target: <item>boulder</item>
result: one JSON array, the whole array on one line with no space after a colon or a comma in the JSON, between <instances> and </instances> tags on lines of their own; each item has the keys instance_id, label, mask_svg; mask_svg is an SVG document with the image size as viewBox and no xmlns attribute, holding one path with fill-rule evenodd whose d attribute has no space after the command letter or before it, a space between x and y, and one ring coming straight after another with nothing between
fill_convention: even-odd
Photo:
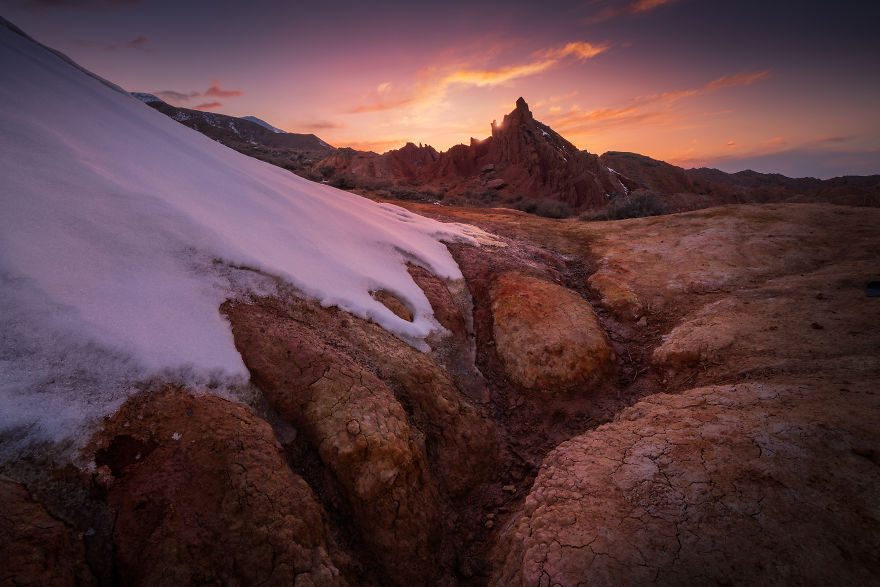
<instances>
[{"instance_id":1,"label":"boulder","mask_svg":"<svg viewBox=\"0 0 880 587\"><path fill-rule=\"evenodd\" d=\"M644 315L644 308L640 299L624 280L615 277L605 272L600 271L593 274L587 281L588 287L599 296L601 305L619 319L627 321L636 321Z\"/></svg>"},{"instance_id":2,"label":"boulder","mask_svg":"<svg viewBox=\"0 0 880 587\"><path fill-rule=\"evenodd\" d=\"M596 382L613 368L614 354L604 330L589 303L576 293L561 285L516 272L507 272L496 276L490 290L494 338L497 350L509 378L517 384L529 389L548 389L569 388Z\"/></svg>"},{"instance_id":3,"label":"boulder","mask_svg":"<svg viewBox=\"0 0 880 587\"><path fill-rule=\"evenodd\" d=\"M107 490L107 501L117 514L113 535L115 563L124 585L240 584L337 585L342 581L329 553L321 510L307 484L287 466L272 428L244 406L211 396L194 396L181 390L170 389L130 399L107 421L95 441L96 483Z\"/></svg>"}]
</instances>

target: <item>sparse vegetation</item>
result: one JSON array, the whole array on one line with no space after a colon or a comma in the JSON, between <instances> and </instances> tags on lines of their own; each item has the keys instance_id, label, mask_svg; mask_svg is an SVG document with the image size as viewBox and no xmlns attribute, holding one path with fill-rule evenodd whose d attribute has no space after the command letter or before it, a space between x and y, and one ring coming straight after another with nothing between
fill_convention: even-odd
<instances>
[{"instance_id":1,"label":"sparse vegetation","mask_svg":"<svg viewBox=\"0 0 880 587\"><path fill-rule=\"evenodd\" d=\"M573 215L573 209L566 203L558 200L532 199L523 199L515 204L513 208L529 213L548 218L553 218L558 219L567 218Z\"/></svg>"},{"instance_id":2,"label":"sparse vegetation","mask_svg":"<svg viewBox=\"0 0 880 587\"><path fill-rule=\"evenodd\" d=\"M580 217L585 220L614 220L662 215L670 213L669 207L658 194L650 190L635 190L628 195L616 197L605 207L597 211L593 211Z\"/></svg>"}]
</instances>

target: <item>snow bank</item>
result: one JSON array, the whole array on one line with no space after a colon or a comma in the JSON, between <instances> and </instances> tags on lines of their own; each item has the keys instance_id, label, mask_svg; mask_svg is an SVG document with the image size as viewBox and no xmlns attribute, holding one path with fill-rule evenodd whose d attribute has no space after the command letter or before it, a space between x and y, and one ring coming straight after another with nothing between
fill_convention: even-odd
<instances>
[{"instance_id":1,"label":"snow bank","mask_svg":"<svg viewBox=\"0 0 880 587\"><path fill-rule=\"evenodd\" d=\"M36 437L60 442L88 421L113 410L138 383L156 376L212 386L246 380L247 374L218 306L240 288L260 287L256 273L230 267L254 268L281 277L324 304L335 305L375 321L417 347L437 325L426 297L407 274L405 263L416 262L443 278L459 279L460 272L441 240L470 240L467 227L438 223L391 205L380 205L354 195L301 179L286 171L239 154L171 120L127 94L95 79L44 47L0 24L0 376L0 444ZM413 323L400 319L368 294L377 288L394 292L413 309Z\"/></svg>"}]
</instances>

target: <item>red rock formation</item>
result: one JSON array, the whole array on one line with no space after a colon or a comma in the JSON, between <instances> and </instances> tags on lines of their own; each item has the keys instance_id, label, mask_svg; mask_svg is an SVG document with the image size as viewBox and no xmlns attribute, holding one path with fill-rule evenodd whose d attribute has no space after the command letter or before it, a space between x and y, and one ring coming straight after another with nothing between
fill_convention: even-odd
<instances>
[{"instance_id":1,"label":"red rock formation","mask_svg":"<svg viewBox=\"0 0 880 587\"><path fill-rule=\"evenodd\" d=\"M500 126L492 122L492 135L484 140L471 139L470 145L456 145L440 155L430 146L418 147L410 143L400 150L379 155L342 149L318 163L315 169L330 168L337 174L347 174L356 178L406 181L431 189L447 189L453 193L498 191L499 196L559 200L576 209L595 208L607 202L607 194L626 192L628 181L609 171L597 156L578 149L550 128L534 119L525 101L519 98L513 111L505 116Z\"/></svg>"},{"instance_id":2,"label":"red rock formation","mask_svg":"<svg viewBox=\"0 0 880 587\"><path fill-rule=\"evenodd\" d=\"M490 291L492 304L494 339L509 379L526 388L558 391L595 382L610 371L613 365L614 354L605 333L589 303L578 295L561 285L516 273L504 273L496 277Z\"/></svg>"},{"instance_id":3,"label":"red rock formation","mask_svg":"<svg viewBox=\"0 0 880 587\"><path fill-rule=\"evenodd\" d=\"M829 405L847 405L849 410L876 410L872 393L866 385L841 390L839 385L806 380L788 384L744 384L694 389L678 395L658 394L622 412L616 420L561 445L548 455L521 512L500 535L493 585L536 585L719 584L869 584L876 581L880 528L877 519L876 489L880 484L880 469L872 459L877 433L856 424L846 410L828 410Z\"/></svg>"},{"instance_id":4,"label":"red rock formation","mask_svg":"<svg viewBox=\"0 0 880 587\"><path fill-rule=\"evenodd\" d=\"M438 156L437 150L430 146L417 146L412 143L408 143L400 149L389 151L381 155L370 152L357 151L349 148L342 148L320 161L315 167L319 172L325 169L332 169L334 174L352 176L360 179L381 180L412 180L419 176L424 169L434 164Z\"/></svg>"},{"instance_id":5,"label":"red rock formation","mask_svg":"<svg viewBox=\"0 0 880 587\"><path fill-rule=\"evenodd\" d=\"M0 478L0 560L0 585L50 585L57 586L90 585L95 584L94 578L85 563L85 551L82 539L61 521L54 518L38 503L32 500L24 486Z\"/></svg>"},{"instance_id":6,"label":"red rock formation","mask_svg":"<svg viewBox=\"0 0 880 587\"><path fill-rule=\"evenodd\" d=\"M342 581L328 553L321 511L306 483L287 466L271 427L244 406L210 396L193 396L183 391L168 390L129 400L105 425L96 442L97 483L107 491L107 501L117 513L113 536L116 564L123 582L130 585L239 584L293 584L336 585Z\"/></svg>"}]
</instances>

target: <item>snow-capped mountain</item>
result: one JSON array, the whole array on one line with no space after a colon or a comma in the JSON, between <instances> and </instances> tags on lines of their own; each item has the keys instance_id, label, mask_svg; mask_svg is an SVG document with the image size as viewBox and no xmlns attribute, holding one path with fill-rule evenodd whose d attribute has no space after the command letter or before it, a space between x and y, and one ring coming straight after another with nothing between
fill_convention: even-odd
<instances>
[{"instance_id":1,"label":"snow-capped mountain","mask_svg":"<svg viewBox=\"0 0 880 587\"><path fill-rule=\"evenodd\" d=\"M265 121L256 117L252 116L245 116L241 119L250 121L260 125L267 129L272 131L276 133L285 133L287 132L271 125Z\"/></svg>"},{"instance_id":2,"label":"snow-capped mountain","mask_svg":"<svg viewBox=\"0 0 880 587\"><path fill-rule=\"evenodd\" d=\"M151 93L139 92L130 92L131 95L141 101L147 104L155 102L158 103L164 103L164 101L159 98Z\"/></svg>"}]
</instances>

